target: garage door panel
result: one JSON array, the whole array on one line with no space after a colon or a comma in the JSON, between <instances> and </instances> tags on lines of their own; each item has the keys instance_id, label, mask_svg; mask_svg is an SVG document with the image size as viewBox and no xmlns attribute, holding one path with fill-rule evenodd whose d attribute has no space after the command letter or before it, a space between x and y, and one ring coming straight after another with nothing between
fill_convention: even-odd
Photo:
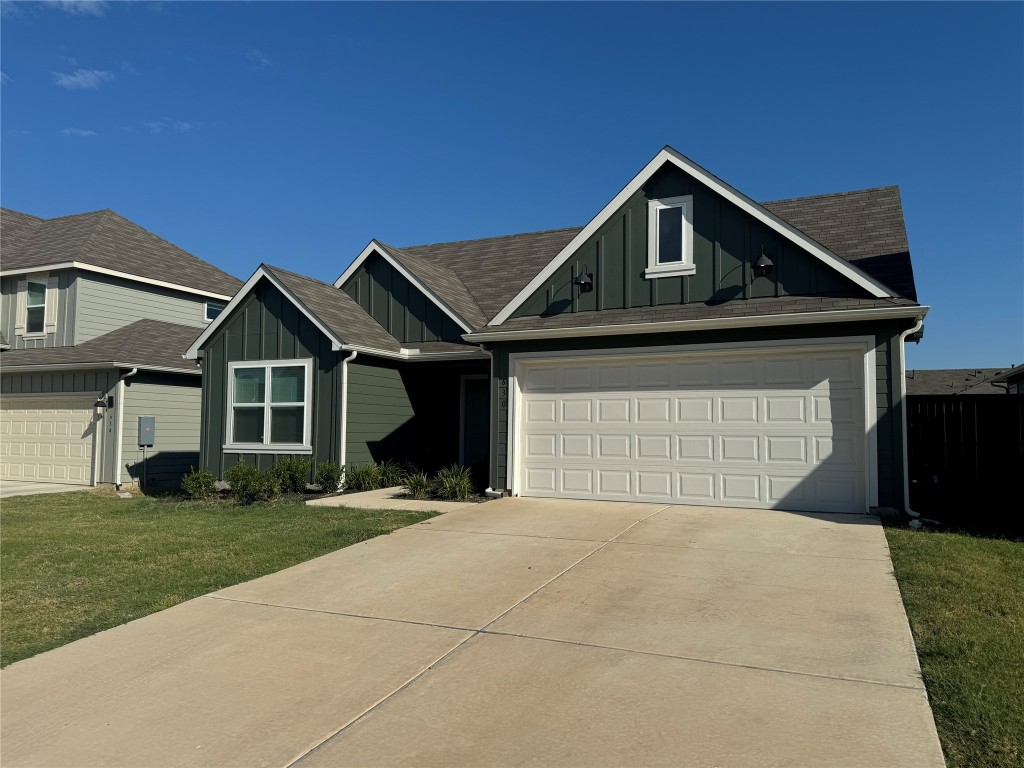
<instances>
[{"instance_id":1,"label":"garage door panel","mask_svg":"<svg viewBox=\"0 0 1024 768\"><path fill-rule=\"evenodd\" d=\"M93 471L94 413L91 399L60 397L28 397L5 396L0 421L3 425L0 446L0 476L6 479L64 482L71 484L91 484Z\"/></svg>"},{"instance_id":2,"label":"garage door panel","mask_svg":"<svg viewBox=\"0 0 1024 768\"><path fill-rule=\"evenodd\" d=\"M619 355L607 360L527 363L519 380L522 391L520 494L560 496L837 511L864 511L866 498L863 372L863 357L855 351L750 351L730 357L722 352L635 356Z\"/></svg>"}]
</instances>

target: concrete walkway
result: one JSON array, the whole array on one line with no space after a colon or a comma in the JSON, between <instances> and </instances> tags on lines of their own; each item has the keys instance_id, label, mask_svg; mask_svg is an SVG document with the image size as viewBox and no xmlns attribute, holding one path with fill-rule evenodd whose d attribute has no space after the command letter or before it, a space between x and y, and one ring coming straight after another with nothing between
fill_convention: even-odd
<instances>
[{"instance_id":1,"label":"concrete walkway","mask_svg":"<svg viewBox=\"0 0 1024 768\"><path fill-rule=\"evenodd\" d=\"M39 481L5 480L0 480L0 499L29 495L60 493L85 490L90 490L92 486L79 486L63 483L54 483Z\"/></svg>"},{"instance_id":2,"label":"concrete walkway","mask_svg":"<svg viewBox=\"0 0 1024 768\"><path fill-rule=\"evenodd\" d=\"M331 496L307 501L306 505L321 506L332 506L367 509L404 509L415 511L449 512L468 507L475 506L481 502L463 502L428 500L416 500L405 496L403 488L399 486L376 490Z\"/></svg>"},{"instance_id":3,"label":"concrete walkway","mask_svg":"<svg viewBox=\"0 0 1024 768\"><path fill-rule=\"evenodd\" d=\"M503 499L454 512L190 602L13 665L1 673L3 766L444 766L942 766L943 760L881 526L867 517L585 502Z\"/></svg>"}]
</instances>

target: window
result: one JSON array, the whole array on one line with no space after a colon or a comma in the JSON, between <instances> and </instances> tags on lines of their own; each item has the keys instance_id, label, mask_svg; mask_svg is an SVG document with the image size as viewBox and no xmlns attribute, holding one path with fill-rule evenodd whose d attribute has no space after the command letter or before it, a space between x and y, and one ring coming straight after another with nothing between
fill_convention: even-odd
<instances>
[{"instance_id":1,"label":"window","mask_svg":"<svg viewBox=\"0 0 1024 768\"><path fill-rule=\"evenodd\" d=\"M229 363L229 377L227 443L223 448L259 452L311 452L311 421L312 359Z\"/></svg>"},{"instance_id":2,"label":"window","mask_svg":"<svg viewBox=\"0 0 1024 768\"><path fill-rule=\"evenodd\" d=\"M648 201L648 267L644 274L646 278L666 277L696 274L693 259L692 209L693 205L692 195L668 198Z\"/></svg>"},{"instance_id":3,"label":"window","mask_svg":"<svg viewBox=\"0 0 1024 768\"><path fill-rule=\"evenodd\" d=\"M208 322L213 320L226 308L226 303L212 300L207 300L205 303L205 320Z\"/></svg>"},{"instance_id":4,"label":"window","mask_svg":"<svg viewBox=\"0 0 1024 768\"><path fill-rule=\"evenodd\" d=\"M45 326L47 283L29 281L27 285L26 304L26 315L25 330L26 334L43 334Z\"/></svg>"}]
</instances>

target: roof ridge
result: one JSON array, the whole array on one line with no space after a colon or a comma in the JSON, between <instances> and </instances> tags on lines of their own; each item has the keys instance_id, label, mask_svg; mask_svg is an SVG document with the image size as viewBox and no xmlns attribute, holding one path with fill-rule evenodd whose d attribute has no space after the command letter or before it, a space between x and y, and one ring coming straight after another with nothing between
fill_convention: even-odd
<instances>
[{"instance_id":1,"label":"roof ridge","mask_svg":"<svg viewBox=\"0 0 1024 768\"><path fill-rule=\"evenodd\" d=\"M781 203L803 201L824 198L832 198L885 190L896 190L899 194L899 184L894 184L867 188L850 190L841 192L823 193L814 195L800 196L763 201L759 203L762 206Z\"/></svg>"},{"instance_id":2,"label":"roof ridge","mask_svg":"<svg viewBox=\"0 0 1024 768\"><path fill-rule=\"evenodd\" d=\"M443 241L431 243L402 246L398 250L407 250L415 248L422 248L445 245L454 245L466 243L472 243L533 235L548 234L582 229L582 227L564 227L546 230L540 230L518 233L512 233L504 235L481 238L474 238L452 241Z\"/></svg>"},{"instance_id":3,"label":"roof ridge","mask_svg":"<svg viewBox=\"0 0 1024 768\"><path fill-rule=\"evenodd\" d=\"M265 262L261 262L260 266L276 273L282 273L320 284L330 288L335 289L334 285L332 284L307 275L282 268Z\"/></svg>"},{"instance_id":4,"label":"roof ridge","mask_svg":"<svg viewBox=\"0 0 1024 768\"><path fill-rule=\"evenodd\" d=\"M468 298L479 313L479 316L489 320L489 316L484 312L475 296L456 271L441 261L435 261L423 255L408 252L404 249L389 245L380 241L376 241L383 247L395 252L399 258L406 260L406 266L416 272L412 265L408 264L410 260L416 263L423 262L429 268L442 270L460 285ZM435 288L427 286L429 290L436 294L441 301L451 306L450 297L446 297ZM462 317L472 328L479 318ZM454 307L450 307L460 316L464 314ZM417 275L422 281L423 275Z\"/></svg>"}]
</instances>

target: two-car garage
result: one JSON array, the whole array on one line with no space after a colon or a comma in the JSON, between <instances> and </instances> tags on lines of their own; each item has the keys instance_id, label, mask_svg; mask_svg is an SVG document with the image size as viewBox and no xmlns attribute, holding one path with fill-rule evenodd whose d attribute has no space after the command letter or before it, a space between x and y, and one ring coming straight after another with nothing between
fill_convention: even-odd
<instances>
[{"instance_id":1,"label":"two-car garage","mask_svg":"<svg viewBox=\"0 0 1024 768\"><path fill-rule=\"evenodd\" d=\"M513 493L530 496L863 513L872 502L873 433L873 390L864 383L874 379L868 340L851 339L790 346L727 346L510 356L513 436L509 474L514 480Z\"/></svg>"}]
</instances>

